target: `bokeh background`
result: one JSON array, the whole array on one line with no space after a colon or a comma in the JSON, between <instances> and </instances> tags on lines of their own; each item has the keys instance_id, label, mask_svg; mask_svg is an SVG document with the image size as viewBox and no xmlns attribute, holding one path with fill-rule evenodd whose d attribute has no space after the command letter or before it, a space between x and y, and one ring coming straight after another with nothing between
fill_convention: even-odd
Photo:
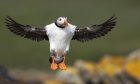
<instances>
[{"instance_id":1,"label":"bokeh background","mask_svg":"<svg viewBox=\"0 0 140 84\"><path fill-rule=\"evenodd\" d=\"M114 14L118 17L117 22L117 26L108 34L106 36L99 39L96 39L88 42L82 43L76 41L72 41L69 54L68 53L66 64L69 65L73 65L74 62L78 59L80 59L90 61L97 61L102 58L105 54L120 55L127 56L127 54L136 49L140 48L140 1L138 0L0 0L0 65L2 65L9 69L14 68L23 69L27 69L34 68L32 69L42 70L54 73L55 72L50 71L50 68L48 60L50 56L49 51L49 42L45 41L40 42L36 42L16 36L7 29L4 22L5 22L4 17L5 19L6 15L13 17L16 21L23 24L27 24L38 27L44 27L44 26L53 22L60 16L64 16L68 17L68 21L72 24L76 25L79 27L84 27L89 26L93 24L99 24L103 22L109 18Z\"/></svg>"}]
</instances>

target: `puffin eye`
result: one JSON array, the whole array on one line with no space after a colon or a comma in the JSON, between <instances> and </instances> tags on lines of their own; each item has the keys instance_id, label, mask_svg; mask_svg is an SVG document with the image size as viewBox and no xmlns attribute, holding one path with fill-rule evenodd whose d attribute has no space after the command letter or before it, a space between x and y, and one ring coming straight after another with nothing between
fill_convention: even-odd
<instances>
[{"instance_id":1,"label":"puffin eye","mask_svg":"<svg viewBox=\"0 0 140 84\"><path fill-rule=\"evenodd\" d=\"M61 21L63 19L60 18L59 20Z\"/></svg>"}]
</instances>

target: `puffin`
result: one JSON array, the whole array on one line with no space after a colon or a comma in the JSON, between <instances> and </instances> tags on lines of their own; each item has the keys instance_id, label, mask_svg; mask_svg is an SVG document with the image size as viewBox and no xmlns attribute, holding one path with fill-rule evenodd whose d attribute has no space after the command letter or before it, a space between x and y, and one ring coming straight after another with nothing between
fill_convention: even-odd
<instances>
[{"instance_id":1,"label":"puffin","mask_svg":"<svg viewBox=\"0 0 140 84\"><path fill-rule=\"evenodd\" d=\"M92 40L96 38L99 38L105 35L115 27L116 23L116 21L117 17L114 15L102 23L101 24L97 24L86 27L80 28L82 27L76 27L78 26L69 23L67 19L67 17L61 17L57 18L54 22L45 26L41 28L33 26L28 25L24 25L19 23L14 20L10 16L6 16L5 21L7 28L12 32L18 36L29 39L39 42L44 40L49 41L50 45L50 59L49 57L50 66L51 70L55 70L58 68L61 70L66 70L67 68L65 62L66 57L68 53L70 46L71 40L76 40L80 42L86 42Z\"/></svg>"}]
</instances>

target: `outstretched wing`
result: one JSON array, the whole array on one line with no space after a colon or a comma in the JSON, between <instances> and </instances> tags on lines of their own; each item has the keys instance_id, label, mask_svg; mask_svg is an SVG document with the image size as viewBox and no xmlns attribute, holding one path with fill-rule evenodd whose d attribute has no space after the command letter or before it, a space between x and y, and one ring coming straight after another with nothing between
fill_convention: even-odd
<instances>
[{"instance_id":1,"label":"outstretched wing","mask_svg":"<svg viewBox=\"0 0 140 84\"><path fill-rule=\"evenodd\" d=\"M23 25L18 23L11 18L12 17L7 16L5 20L6 20L5 24L6 22L6 25L10 31L19 36L30 39L36 41L48 40L48 36L46 35L46 31L43 27L42 29L40 28L32 27L28 25Z\"/></svg>"},{"instance_id":2,"label":"outstretched wing","mask_svg":"<svg viewBox=\"0 0 140 84\"><path fill-rule=\"evenodd\" d=\"M82 29L83 28L77 28L75 31L75 33L72 39L75 40L77 40L83 42L91 40L95 38L97 38L103 36L113 29L116 24L116 20L117 18L113 15L112 17L103 23L99 25L92 25L91 27L87 27Z\"/></svg>"}]
</instances>

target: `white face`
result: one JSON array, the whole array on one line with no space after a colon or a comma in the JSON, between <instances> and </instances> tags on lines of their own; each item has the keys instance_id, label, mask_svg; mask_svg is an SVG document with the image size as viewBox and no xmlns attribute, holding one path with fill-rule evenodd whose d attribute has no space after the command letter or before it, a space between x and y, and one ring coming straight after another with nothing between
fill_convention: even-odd
<instances>
[{"instance_id":1,"label":"white face","mask_svg":"<svg viewBox=\"0 0 140 84\"><path fill-rule=\"evenodd\" d=\"M68 26L67 17L59 17L56 22L58 26L59 25L60 27L64 27Z\"/></svg>"}]
</instances>

